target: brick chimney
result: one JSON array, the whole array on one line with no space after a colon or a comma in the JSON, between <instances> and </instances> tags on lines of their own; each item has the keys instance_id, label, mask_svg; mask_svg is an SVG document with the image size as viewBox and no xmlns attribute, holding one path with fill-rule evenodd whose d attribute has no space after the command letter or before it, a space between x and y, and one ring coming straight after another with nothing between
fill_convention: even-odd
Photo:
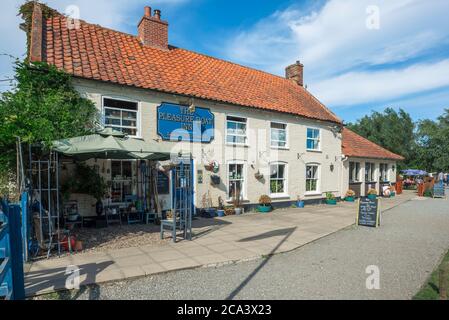
<instances>
[{"instance_id":1,"label":"brick chimney","mask_svg":"<svg viewBox=\"0 0 449 320\"><path fill-rule=\"evenodd\" d=\"M151 7L146 6L144 10L144 15L140 21L138 25L138 36L140 40L144 45L161 49L168 50L168 22L161 20L161 10L154 10L154 14L152 17L152 11Z\"/></svg>"},{"instance_id":2,"label":"brick chimney","mask_svg":"<svg viewBox=\"0 0 449 320\"><path fill-rule=\"evenodd\" d=\"M28 57L30 62L41 62L43 57L43 51L42 53L43 43L43 15L41 6L39 3L35 3L33 9L31 27L29 35L30 41Z\"/></svg>"},{"instance_id":3,"label":"brick chimney","mask_svg":"<svg viewBox=\"0 0 449 320\"><path fill-rule=\"evenodd\" d=\"M291 65L286 68L286 78L291 80L302 87L304 85L303 78L303 72L304 66L299 62L301 61L296 61L296 63Z\"/></svg>"}]
</instances>

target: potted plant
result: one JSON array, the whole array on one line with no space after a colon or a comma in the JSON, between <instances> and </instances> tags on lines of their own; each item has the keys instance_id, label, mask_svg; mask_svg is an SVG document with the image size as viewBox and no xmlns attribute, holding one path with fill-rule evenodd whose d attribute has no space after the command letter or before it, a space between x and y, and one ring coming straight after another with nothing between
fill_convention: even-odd
<instances>
[{"instance_id":1,"label":"potted plant","mask_svg":"<svg viewBox=\"0 0 449 320\"><path fill-rule=\"evenodd\" d=\"M296 205L297 208L304 208L305 204L303 200L301 200L300 196L297 196L297 200Z\"/></svg>"},{"instance_id":2,"label":"potted plant","mask_svg":"<svg viewBox=\"0 0 449 320\"><path fill-rule=\"evenodd\" d=\"M267 195L263 195L259 198L259 202L258 211L262 213L266 213L271 212L272 208L271 204L272 202L271 198Z\"/></svg>"},{"instance_id":3,"label":"potted plant","mask_svg":"<svg viewBox=\"0 0 449 320\"><path fill-rule=\"evenodd\" d=\"M224 203L224 202L221 196L219 196L218 199L218 205L217 216L219 217L223 217L225 216Z\"/></svg>"},{"instance_id":4,"label":"potted plant","mask_svg":"<svg viewBox=\"0 0 449 320\"><path fill-rule=\"evenodd\" d=\"M336 205L337 203L337 201L333 193L329 192L327 192L326 195L326 203L329 205Z\"/></svg>"},{"instance_id":5,"label":"potted plant","mask_svg":"<svg viewBox=\"0 0 449 320\"><path fill-rule=\"evenodd\" d=\"M396 195L396 190L394 186L391 186L390 188L391 194L390 192L390 197L395 197Z\"/></svg>"},{"instance_id":6,"label":"potted plant","mask_svg":"<svg viewBox=\"0 0 449 320\"><path fill-rule=\"evenodd\" d=\"M235 213L234 207L232 206L225 206L224 208L225 216L227 216L234 215Z\"/></svg>"},{"instance_id":7,"label":"potted plant","mask_svg":"<svg viewBox=\"0 0 449 320\"><path fill-rule=\"evenodd\" d=\"M212 209L212 200L210 194L210 192L207 193L202 196L202 203L203 209L207 215L207 216L212 218L215 217L216 211L213 207Z\"/></svg>"},{"instance_id":8,"label":"potted plant","mask_svg":"<svg viewBox=\"0 0 449 320\"><path fill-rule=\"evenodd\" d=\"M353 190L349 189L346 194L345 197L345 201L350 202L354 202L355 194L355 192Z\"/></svg>"},{"instance_id":9,"label":"potted plant","mask_svg":"<svg viewBox=\"0 0 449 320\"><path fill-rule=\"evenodd\" d=\"M234 209L236 215L240 215L243 213L243 209L241 206L241 192L239 188L236 188L234 192L234 195L232 200L234 208Z\"/></svg>"},{"instance_id":10,"label":"potted plant","mask_svg":"<svg viewBox=\"0 0 449 320\"><path fill-rule=\"evenodd\" d=\"M372 188L370 189L369 189L367 193L367 197L372 200L375 200L377 197L377 190Z\"/></svg>"}]
</instances>

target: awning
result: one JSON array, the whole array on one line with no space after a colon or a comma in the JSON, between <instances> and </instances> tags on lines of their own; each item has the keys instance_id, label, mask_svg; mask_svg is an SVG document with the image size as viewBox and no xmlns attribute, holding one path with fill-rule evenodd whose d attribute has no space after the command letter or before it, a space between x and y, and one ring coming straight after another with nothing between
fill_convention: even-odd
<instances>
[{"instance_id":1,"label":"awning","mask_svg":"<svg viewBox=\"0 0 449 320\"><path fill-rule=\"evenodd\" d=\"M127 136L121 132L111 128L107 128L95 134L54 141L52 149L65 155L74 157L80 160L85 160L94 158L101 159L136 159L162 161L170 159L170 147L154 142L149 142L142 139L132 138Z\"/></svg>"},{"instance_id":2,"label":"awning","mask_svg":"<svg viewBox=\"0 0 449 320\"><path fill-rule=\"evenodd\" d=\"M414 169L405 169L407 170L403 170L400 172L407 176L424 176L428 174L426 171Z\"/></svg>"}]
</instances>

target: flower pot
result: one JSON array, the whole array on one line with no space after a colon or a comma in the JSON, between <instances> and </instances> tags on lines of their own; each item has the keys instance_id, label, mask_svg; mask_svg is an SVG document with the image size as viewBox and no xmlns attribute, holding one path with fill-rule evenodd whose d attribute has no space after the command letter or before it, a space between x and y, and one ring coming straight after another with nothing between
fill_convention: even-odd
<instances>
[{"instance_id":1,"label":"flower pot","mask_svg":"<svg viewBox=\"0 0 449 320\"><path fill-rule=\"evenodd\" d=\"M76 252L80 252L83 251L83 245L82 241L78 241L78 239L75 243L75 250Z\"/></svg>"},{"instance_id":2,"label":"flower pot","mask_svg":"<svg viewBox=\"0 0 449 320\"><path fill-rule=\"evenodd\" d=\"M345 201L348 202L354 202L355 201L353 196L349 196L351 197L345 197Z\"/></svg>"},{"instance_id":3,"label":"flower pot","mask_svg":"<svg viewBox=\"0 0 449 320\"><path fill-rule=\"evenodd\" d=\"M225 215L225 211L223 210L217 210L217 216L220 217L224 217Z\"/></svg>"},{"instance_id":4,"label":"flower pot","mask_svg":"<svg viewBox=\"0 0 449 320\"><path fill-rule=\"evenodd\" d=\"M258 207L258 211L261 213L266 213L271 212L271 208L272 210L271 206L269 206L259 205Z\"/></svg>"},{"instance_id":5,"label":"flower pot","mask_svg":"<svg viewBox=\"0 0 449 320\"><path fill-rule=\"evenodd\" d=\"M337 200L335 199L326 199L326 203L329 205L335 205L337 204Z\"/></svg>"},{"instance_id":6,"label":"flower pot","mask_svg":"<svg viewBox=\"0 0 449 320\"><path fill-rule=\"evenodd\" d=\"M216 211L217 210L213 209L210 208L205 211L208 213L209 217L210 217L212 218L216 216Z\"/></svg>"},{"instance_id":7,"label":"flower pot","mask_svg":"<svg viewBox=\"0 0 449 320\"><path fill-rule=\"evenodd\" d=\"M243 213L243 209L241 208L235 208L234 210L236 215L241 215Z\"/></svg>"},{"instance_id":8,"label":"flower pot","mask_svg":"<svg viewBox=\"0 0 449 320\"><path fill-rule=\"evenodd\" d=\"M376 200L377 199L377 195L371 194L367 196L368 198L368 199L372 200Z\"/></svg>"},{"instance_id":9,"label":"flower pot","mask_svg":"<svg viewBox=\"0 0 449 320\"><path fill-rule=\"evenodd\" d=\"M296 204L297 208L304 208L305 206L305 205L304 201L297 201Z\"/></svg>"}]
</instances>

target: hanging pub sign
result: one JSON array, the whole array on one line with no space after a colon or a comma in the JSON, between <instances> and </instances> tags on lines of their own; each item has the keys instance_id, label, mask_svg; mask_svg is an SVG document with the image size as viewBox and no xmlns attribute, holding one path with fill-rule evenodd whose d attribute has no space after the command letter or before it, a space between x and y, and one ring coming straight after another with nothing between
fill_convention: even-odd
<instances>
[{"instance_id":1,"label":"hanging pub sign","mask_svg":"<svg viewBox=\"0 0 449 320\"><path fill-rule=\"evenodd\" d=\"M378 227L380 224L381 215L380 206L380 201L377 197L376 199L371 199L367 197L362 197L359 201L357 217L357 225L361 226L374 227Z\"/></svg>"},{"instance_id":2,"label":"hanging pub sign","mask_svg":"<svg viewBox=\"0 0 449 320\"><path fill-rule=\"evenodd\" d=\"M210 143L214 138L214 116L210 109L197 107L192 110L189 107L181 105L168 103L162 103L157 109L157 131L163 140L172 141L180 141L195 142Z\"/></svg>"}]
</instances>

